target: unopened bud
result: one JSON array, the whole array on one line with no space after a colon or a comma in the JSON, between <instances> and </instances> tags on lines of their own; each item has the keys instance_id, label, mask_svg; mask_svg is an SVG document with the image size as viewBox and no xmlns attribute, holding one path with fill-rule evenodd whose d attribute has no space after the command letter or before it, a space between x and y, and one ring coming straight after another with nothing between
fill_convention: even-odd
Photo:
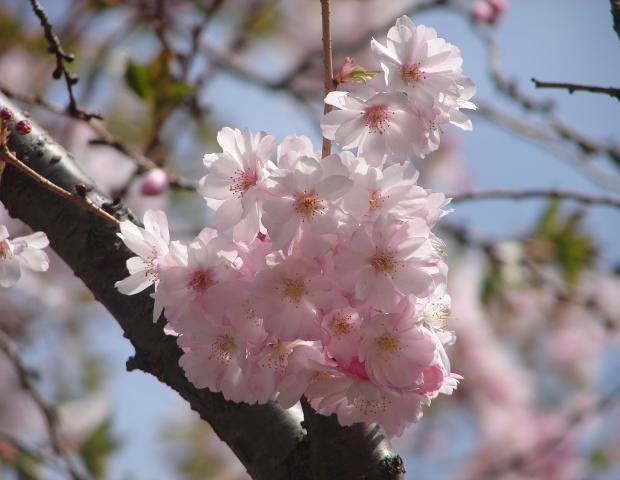
<instances>
[{"instance_id":1,"label":"unopened bud","mask_svg":"<svg viewBox=\"0 0 620 480\"><path fill-rule=\"evenodd\" d=\"M30 133L32 129L32 124L27 120L22 120L18 122L17 122L15 126L15 130L18 135L26 135Z\"/></svg>"},{"instance_id":2,"label":"unopened bud","mask_svg":"<svg viewBox=\"0 0 620 480\"><path fill-rule=\"evenodd\" d=\"M147 172L143 177L140 189L141 194L147 196L153 196L161 194L167 189L169 182L168 174L164 170L159 168L155 168Z\"/></svg>"},{"instance_id":3,"label":"unopened bud","mask_svg":"<svg viewBox=\"0 0 620 480\"><path fill-rule=\"evenodd\" d=\"M357 65L351 57L346 57L340 66L334 79L338 84L346 82L364 83L379 72L367 70L358 64Z\"/></svg>"},{"instance_id":4,"label":"unopened bud","mask_svg":"<svg viewBox=\"0 0 620 480\"><path fill-rule=\"evenodd\" d=\"M8 121L12 120L13 116L13 114L11 110L5 107L4 107L0 109L0 119L5 120L3 121Z\"/></svg>"},{"instance_id":5,"label":"unopened bud","mask_svg":"<svg viewBox=\"0 0 620 480\"><path fill-rule=\"evenodd\" d=\"M492 25L496 23L501 15L506 10L506 4L504 0L477 0L472 7L472 14L474 18Z\"/></svg>"}]
</instances>

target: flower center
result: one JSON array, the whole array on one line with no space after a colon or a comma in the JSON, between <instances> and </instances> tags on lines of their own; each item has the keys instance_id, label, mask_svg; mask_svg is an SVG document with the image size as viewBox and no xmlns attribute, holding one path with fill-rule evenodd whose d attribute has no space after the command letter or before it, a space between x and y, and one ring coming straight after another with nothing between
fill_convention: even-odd
<instances>
[{"instance_id":1,"label":"flower center","mask_svg":"<svg viewBox=\"0 0 620 480\"><path fill-rule=\"evenodd\" d=\"M413 86L420 81L425 78L424 73L420 71L420 66L419 62L414 64L406 64L401 67L401 78L404 83L409 86Z\"/></svg>"},{"instance_id":2,"label":"flower center","mask_svg":"<svg viewBox=\"0 0 620 480\"><path fill-rule=\"evenodd\" d=\"M268 345L269 352L260 362L262 367L273 369L283 370L286 369L288 357L291 351L289 347L289 343L287 342L277 341L279 342L273 343Z\"/></svg>"},{"instance_id":3,"label":"flower center","mask_svg":"<svg viewBox=\"0 0 620 480\"><path fill-rule=\"evenodd\" d=\"M244 171L240 170L235 171L236 176L231 177L232 182L229 189L234 194L238 194L240 197L251 188L255 186L257 182L257 174L255 170L249 169Z\"/></svg>"},{"instance_id":4,"label":"flower center","mask_svg":"<svg viewBox=\"0 0 620 480\"><path fill-rule=\"evenodd\" d=\"M158 253L156 248L153 246L150 255L145 259L146 265L145 272L145 276L149 278L153 281L155 281L159 278L160 268L158 261Z\"/></svg>"},{"instance_id":5,"label":"flower center","mask_svg":"<svg viewBox=\"0 0 620 480\"><path fill-rule=\"evenodd\" d=\"M313 192L308 193L304 192L304 193L297 196L295 204L295 211L305 217L313 217L317 212L323 208L323 205L317 194Z\"/></svg>"},{"instance_id":6,"label":"flower center","mask_svg":"<svg viewBox=\"0 0 620 480\"><path fill-rule=\"evenodd\" d=\"M399 343L397 339L392 335L388 334L384 334L375 340L375 344L381 354L392 355L399 350Z\"/></svg>"},{"instance_id":7,"label":"flower center","mask_svg":"<svg viewBox=\"0 0 620 480\"><path fill-rule=\"evenodd\" d=\"M371 263L372 267L374 268L376 272L380 272L387 273L391 272L396 269L397 265L393 255L385 252L377 252L373 258L372 256Z\"/></svg>"},{"instance_id":8,"label":"flower center","mask_svg":"<svg viewBox=\"0 0 620 480\"><path fill-rule=\"evenodd\" d=\"M209 360L216 358L220 360L223 364L228 364L237 348L234 338L229 335L225 334L220 336L213 342L210 355L208 356Z\"/></svg>"},{"instance_id":9,"label":"flower center","mask_svg":"<svg viewBox=\"0 0 620 480\"><path fill-rule=\"evenodd\" d=\"M296 279L285 279L284 282L285 287L284 290L284 296L294 303L298 304L303 296L307 293L306 289L302 280Z\"/></svg>"},{"instance_id":10,"label":"flower center","mask_svg":"<svg viewBox=\"0 0 620 480\"><path fill-rule=\"evenodd\" d=\"M443 329L445 326L447 321L451 319L455 319L455 317L451 315L450 307L445 299L442 298L427 305L423 311L423 316L424 320L427 324L436 328Z\"/></svg>"},{"instance_id":11,"label":"flower center","mask_svg":"<svg viewBox=\"0 0 620 480\"><path fill-rule=\"evenodd\" d=\"M366 108L363 114L367 127L372 131L376 133L383 134L390 125L390 118L393 112L389 111L387 105L373 105Z\"/></svg>"},{"instance_id":12,"label":"flower center","mask_svg":"<svg viewBox=\"0 0 620 480\"><path fill-rule=\"evenodd\" d=\"M329 328L333 335L337 337L344 335L346 335L352 331L352 326L348 323L351 319L351 315L335 314L329 323Z\"/></svg>"},{"instance_id":13,"label":"flower center","mask_svg":"<svg viewBox=\"0 0 620 480\"><path fill-rule=\"evenodd\" d=\"M192 289L197 292L203 292L212 286L214 282L212 280L210 271L199 271L194 273L188 285L188 287Z\"/></svg>"},{"instance_id":14,"label":"flower center","mask_svg":"<svg viewBox=\"0 0 620 480\"><path fill-rule=\"evenodd\" d=\"M373 212L379 208L381 208L383 204L383 198L380 191L377 190L372 192L368 202L369 204L369 212Z\"/></svg>"},{"instance_id":15,"label":"flower center","mask_svg":"<svg viewBox=\"0 0 620 480\"><path fill-rule=\"evenodd\" d=\"M12 257L12 252L10 244L9 243L7 239L0 241L0 260L4 260Z\"/></svg>"},{"instance_id":16,"label":"flower center","mask_svg":"<svg viewBox=\"0 0 620 480\"><path fill-rule=\"evenodd\" d=\"M372 399L356 397L353 402L354 407L362 412L365 416L378 414L378 413L387 411L391 404L391 400L385 397L381 397L380 399Z\"/></svg>"}]
</instances>

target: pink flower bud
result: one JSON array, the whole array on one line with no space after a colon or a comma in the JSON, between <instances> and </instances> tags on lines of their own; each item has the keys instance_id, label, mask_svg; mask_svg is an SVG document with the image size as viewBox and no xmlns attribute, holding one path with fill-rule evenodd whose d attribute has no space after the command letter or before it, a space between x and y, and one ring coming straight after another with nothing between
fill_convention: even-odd
<instances>
[{"instance_id":1,"label":"pink flower bud","mask_svg":"<svg viewBox=\"0 0 620 480\"><path fill-rule=\"evenodd\" d=\"M501 15L506 9L506 4L505 0L477 0L472 7L472 14L476 19L492 25L496 23Z\"/></svg>"},{"instance_id":2,"label":"pink flower bud","mask_svg":"<svg viewBox=\"0 0 620 480\"><path fill-rule=\"evenodd\" d=\"M361 83L365 83L367 79L372 78L376 72L368 71L358 64L350 57L346 57L340 66L334 80L338 83L350 82Z\"/></svg>"},{"instance_id":3,"label":"pink flower bud","mask_svg":"<svg viewBox=\"0 0 620 480\"><path fill-rule=\"evenodd\" d=\"M505 0L488 0L488 2L492 9L495 11L496 17L503 13L507 8L507 1Z\"/></svg>"},{"instance_id":4,"label":"pink flower bud","mask_svg":"<svg viewBox=\"0 0 620 480\"><path fill-rule=\"evenodd\" d=\"M477 0L473 7L471 12L475 19L483 22L490 23L495 23L495 12L493 8L489 4L486 0Z\"/></svg>"},{"instance_id":5,"label":"pink flower bud","mask_svg":"<svg viewBox=\"0 0 620 480\"><path fill-rule=\"evenodd\" d=\"M11 110L5 107L4 107L0 109L0 119L5 120L3 121L8 121L12 120L13 116L13 114Z\"/></svg>"},{"instance_id":6,"label":"pink flower bud","mask_svg":"<svg viewBox=\"0 0 620 480\"><path fill-rule=\"evenodd\" d=\"M140 189L141 194L147 196L153 196L161 194L167 189L169 182L168 174L164 170L159 168L156 168L149 171L144 175Z\"/></svg>"},{"instance_id":7,"label":"pink flower bud","mask_svg":"<svg viewBox=\"0 0 620 480\"><path fill-rule=\"evenodd\" d=\"M26 135L30 133L32 129L32 124L27 120L20 120L15 126L15 130L18 135Z\"/></svg>"}]
</instances>

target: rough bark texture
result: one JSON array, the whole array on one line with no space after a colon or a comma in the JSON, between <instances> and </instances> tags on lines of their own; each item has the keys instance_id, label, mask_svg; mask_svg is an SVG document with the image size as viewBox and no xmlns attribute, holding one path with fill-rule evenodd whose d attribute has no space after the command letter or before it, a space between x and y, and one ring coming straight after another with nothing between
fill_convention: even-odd
<instances>
[{"instance_id":1,"label":"rough bark texture","mask_svg":"<svg viewBox=\"0 0 620 480\"><path fill-rule=\"evenodd\" d=\"M179 393L202 418L209 422L221 439L227 443L255 479L275 480L282 479L401 479L404 472L400 458L393 452L380 429L360 425L348 428L339 427L333 418L307 414L307 436L300 424L301 417L293 411L284 411L275 404L256 406L228 402L219 394L197 389L188 382L178 364L181 353L173 337L163 335L163 318L155 325L152 321L152 301L147 292L132 296L121 295L113 288L114 282L127 276L125 261L132 255L116 235L117 229L83 208L56 196L8 164L0 180L0 199L12 216L19 218L33 228L47 233L51 246L116 319L137 352L127 363L128 369L139 369L151 374ZM119 218L134 218L122 205L116 204L97 191L91 180L82 173L68 153L35 124L32 132L25 136L10 135L9 146L19 158L43 176L69 191L75 191L76 183L86 186L88 198ZM24 116L0 93L0 108L5 106L14 111L17 122Z\"/></svg>"}]
</instances>

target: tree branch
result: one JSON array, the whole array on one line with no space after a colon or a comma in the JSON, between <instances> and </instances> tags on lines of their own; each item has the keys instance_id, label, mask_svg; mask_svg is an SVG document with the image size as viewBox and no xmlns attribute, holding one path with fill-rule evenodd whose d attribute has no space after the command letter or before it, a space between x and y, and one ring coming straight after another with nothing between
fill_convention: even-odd
<instances>
[{"instance_id":1,"label":"tree branch","mask_svg":"<svg viewBox=\"0 0 620 480\"><path fill-rule=\"evenodd\" d=\"M68 71L64 62L73 62L75 58L72 54L69 54L64 51L57 36L54 32L47 15L37 0L30 0L33 11L38 18L44 31L45 37L48 43L48 51L56 57L56 66L52 74L53 78L58 79L64 77L69 97L69 104L66 110L73 116L87 120L94 119L102 119L101 115L97 113L89 113L80 108L76 100L73 87L80 80L76 75Z\"/></svg>"},{"instance_id":2,"label":"tree branch","mask_svg":"<svg viewBox=\"0 0 620 480\"><path fill-rule=\"evenodd\" d=\"M577 91L585 91L593 93L599 93L608 95L614 97L620 102L620 88L610 87L604 87L581 84L557 82L540 81L533 77L531 80L534 84L536 88L566 89L571 94Z\"/></svg>"},{"instance_id":3,"label":"tree branch","mask_svg":"<svg viewBox=\"0 0 620 480\"><path fill-rule=\"evenodd\" d=\"M306 436L300 424L300 417L293 411L284 411L274 403L253 406L226 401L221 394L195 388L186 378L178 363L181 354L174 337L163 334L163 316L155 326L152 321L153 303L148 291L132 296L121 295L113 286L114 282L127 276L125 262L132 254L116 236L118 229L82 206L69 201L42 187L29 176L7 164L0 182L0 199L12 215L26 222L34 229L46 232L53 248L116 319L137 352L127 365L131 369L137 368L153 375L179 393L202 418L209 422L220 438L228 444L254 479L277 480L313 480L312 472L320 472L321 457L327 457L332 446L326 439L336 431L347 435L347 443L338 449L340 457L336 463L347 472L361 472L365 479L402 479L402 469L388 468L397 456L392 450L380 429L361 425L348 428L334 426L328 430L311 428ZM121 204L106 198L78 168L67 153L35 124L27 136L9 135L9 148L36 172L65 190L78 183L88 186L86 194L89 201L119 218L136 219ZM25 117L0 93L0 107L12 109L17 122ZM371 438L365 431L370 428L374 433ZM359 451L372 452L360 457Z\"/></svg>"},{"instance_id":4,"label":"tree branch","mask_svg":"<svg viewBox=\"0 0 620 480\"><path fill-rule=\"evenodd\" d=\"M74 461L70 451L67 448L64 440L60 434L58 426L58 419L56 411L52 406L48 405L35 386L32 381L31 373L24 364L19 351L16 345L4 331L0 330L0 347L15 369L21 386L30 396L43 417L53 449L56 455L62 459L72 480L84 480L88 477L80 472L80 469Z\"/></svg>"},{"instance_id":5,"label":"tree branch","mask_svg":"<svg viewBox=\"0 0 620 480\"><path fill-rule=\"evenodd\" d=\"M613 27L620 40L620 0L610 0L611 6L611 11L613 22Z\"/></svg>"},{"instance_id":6,"label":"tree branch","mask_svg":"<svg viewBox=\"0 0 620 480\"><path fill-rule=\"evenodd\" d=\"M608 195L597 195L581 192L563 189L498 189L490 189L473 191L449 195L454 203L470 200L495 199L513 199L515 200L533 198L542 198L572 200L588 205L602 205L620 208L620 197Z\"/></svg>"}]
</instances>

